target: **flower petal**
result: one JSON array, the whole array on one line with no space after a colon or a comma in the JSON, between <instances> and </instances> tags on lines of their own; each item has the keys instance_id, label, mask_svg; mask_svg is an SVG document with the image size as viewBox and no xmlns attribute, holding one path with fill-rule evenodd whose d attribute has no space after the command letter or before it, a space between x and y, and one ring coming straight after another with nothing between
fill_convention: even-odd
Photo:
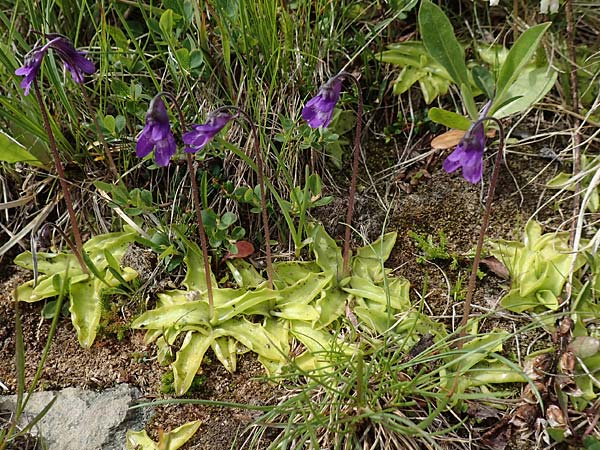
<instances>
[{"instance_id":1,"label":"flower petal","mask_svg":"<svg viewBox=\"0 0 600 450\"><path fill-rule=\"evenodd\" d=\"M170 162L171 157L176 153L176 142L172 134L170 132L166 139L164 139L157 142L156 144L154 157L157 164L162 167L168 166Z\"/></svg>"},{"instance_id":2,"label":"flower petal","mask_svg":"<svg viewBox=\"0 0 600 450\"><path fill-rule=\"evenodd\" d=\"M136 144L136 157L142 158L148 155L153 149L155 145L155 141L151 139L148 127L146 127L139 137Z\"/></svg>"}]
</instances>

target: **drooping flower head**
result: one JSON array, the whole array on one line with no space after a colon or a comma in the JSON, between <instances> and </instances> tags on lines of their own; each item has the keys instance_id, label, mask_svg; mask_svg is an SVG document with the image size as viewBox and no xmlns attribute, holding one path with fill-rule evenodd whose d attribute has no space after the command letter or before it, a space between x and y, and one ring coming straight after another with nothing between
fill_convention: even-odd
<instances>
[{"instance_id":1,"label":"drooping flower head","mask_svg":"<svg viewBox=\"0 0 600 450\"><path fill-rule=\"evenodd\" d=\"M43 58L48 48L41 47L33 50L30 53L26 55L24 65L16 70L14 74L24 77L19 86L24 89L24 95L28 95L33 82L39 72Z\"/></svg>"},{"instance_id":2,"label":"drooping flower head","mask_svg":"<svg viewBox=\"0 0 600 450\"><path fill-rule=\"evenodd\" d=\"M483 160L485 145L485 128L483 122L479 120L471 125L455 149L446 159L443 163L443 168L446 172L451 173L461 167L464 179L474 184L478 183L481 179L483 174ZM483 108L480 114L480 118L485 117L492 103L488 102Z\"/></svg>"},{"instance_id":3,"label":"drooping flower head","mask_svg":"<svg viewBox=\"0 0 600 450\"><path fill-rule=\"evenodd\" d=\"M316 96L309 100L302 110L302 116L309 126L313 128L321 127L326 128L331 121L334 109L339 99L342 86L343 78L342 74L338 74L330 79L323 85L320 88Z\"/></svg>"},{"instance_id":4,"label":"drooping flower head","mask_svg":"<svg viewBox=\"0 0 600 450\"><path fill-rule=\"evenodd\" d=\"M64 36L54 33L45 35L46 38L51 39L45 45L36 47L29 52L26 56L24 65L16 70L14 74L24 77L20 85L25 91L25 95L28 95L33 82L39 72L43 58L50 47L55 51L64 65L71 73L73 80L77 83L82 83L84 80L84 74L91 74L95 72L95 64L84 56L85 52L76 50L70 40Z\"/></svg>"},{"instance_id":5,"label":"drooping flower head","mask_svg":"<svg viewBox=\"0 0 600 450\"><path fill-rule=\"evenodd\" d=\"M136 148L136 156L142 158L146 156L154 149L154 158L158 166L168 166L170 159L176 152L176 142L171 130L168 114L165 106L160 94L153 98L146 114L146 124L137 141Z\"/></svg>"},{"instance_id":6,"label":"drooping flower head","mask_svg":"<svg viewBox=\"0 0 600 450\"><path fill-rule=\"evenodd\" d=\"M226 126L228 122L237 117L237 114L232 115L223 111L216 110L208 116L207 121L203 124L191 125L192 130L183 134L182 138L186 146L185 151L189 153L194 153L202 149L207 144Z\"/></svg>"},{"instance_id":7,"label":"drooping flower head","mask_svg":"<svg viewBox=\"0 0 600 450\"><path fill-rule=\"evenodd\" d=\"M59 34L47 34L46 37L52 40L48 44L50 48L55 50L67 69L71 72L71 76L75 82L81 84L84 80L84 74L90 74L94 73L96 69L94 63L85 57L86 52L76 50L71 41L65 37Z\"/></svg>"}]
</instances>

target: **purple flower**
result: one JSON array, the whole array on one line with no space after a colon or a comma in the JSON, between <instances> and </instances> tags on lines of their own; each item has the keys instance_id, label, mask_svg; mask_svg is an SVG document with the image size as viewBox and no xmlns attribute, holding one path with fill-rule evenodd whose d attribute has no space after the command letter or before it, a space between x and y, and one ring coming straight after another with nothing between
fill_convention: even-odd
<instances>
[{"instance_id":1,"label":"purple flower","mask_svg":"<svg viewBox=\"0 0 600 450\"><path fill-rule=\"evenodd\" d=\"M47 50L46 46L32 50L26 57L24 65L16 70L14 74L24 77L19 86L24 89L24 95L28 95L33 82L39 72L43 58Z\"/></svg>"},{"instance_id":2,"label":"purple flower","mask_svg":"<svg viewBox=\"0 0 600 450\"><path fill-rule=\"evenodd\" d=\"M327 81L319 90L317 95L307 102L302 111L302 116L311 128L327 127L331 121L334 109L339 99L342 85L343 77L338 74Z\"/></svg>"},{"instance_id":3,"label":"purple flower","mask_svg":"<svg viewBox=\"0 0 600 450\"><path fill-rule=\"evenodd\" d=\"M464 179L474 184L478 183L481 179L483 174L483 160L485 145L485 129L482 120L477 120L469 128L455 149L446 159L443 163L443 168L446 172L451 173L461 167ZM485 117L492 103L488 102L483 108L480 114L480 119Z\"/></svg>"},{"instance_id":4,"label":"purple flower","mask_svg":"<svg viewBox=\"0 0 600 450\"><path fill-rule=\"evenodd\" d=\"M176 144L175 139L171 131L168 115L163 101L159 94L151 100L146 116L146 124L144 129L138 138L136 146L136 156L141 158L146 156L154 149L154 158L158 166L168 166L170 159L176 152Z\"/></svg>"},{"instance_id":5,"label":"purple flower","mask_svg":"<svg viewBox=\"0 0 600 450\"><path fill-rule=\"evenodd\" d=\"M67 69L71 72L72 77L75 82L80 84L84 82L83 74L91 74L96 71L95 64L85 57L85 52L76 50L70 40L63 36L58 34L49 34L45 36L50 38L49 47L55 50Z\"/></svg>"},{"instance_id":6,"label":"purple flower","mask_svg":"<svg viewBox=\"0 0 600 450\"><path fill-rule=\"evenodd\" d=\"M192 125L192 130L183 134L182 138L186 146L185 151L189 153L193 153L202 149L206 144L212 140L217 133L221 131L229 121L238 116L236 115L232 115L218 110L208 116L206 123L202 124Z\"/></svg>"},{"instance_id":7,"label":"purple flower","mask_svg":"<svg viewBox=\"0 0 600 450\"><path fill-rule=\"evenodd\" d=\"M47 34L45 36L51 40L43 46L35 47L25 58L25 64L16 70L14 74L24 77L20 85L25 91L25 95L28 95L33 81L39 72L43 58L49 48L55 50L65 66L71 73L73 80L77 83L83 83L83 73L90 74L96 71L94 63L85 57L85 52L76 50L71 42L64 36L57 34Z\"/></svg>"}]
</instances>

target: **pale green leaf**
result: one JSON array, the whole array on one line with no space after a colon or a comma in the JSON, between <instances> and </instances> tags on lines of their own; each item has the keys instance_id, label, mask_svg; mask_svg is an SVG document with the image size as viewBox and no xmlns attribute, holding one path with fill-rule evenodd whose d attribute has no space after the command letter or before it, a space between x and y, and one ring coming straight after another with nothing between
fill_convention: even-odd
<instances>
[{"instance_id":1,"label":"pale green leaf","mask_svg":"<svg viewBox=\"0 0 600 450\"><path fill-rule=\"evenodd\" d=\"M0 129L0 161L8 162L9 163L24 162L37 167L43 167L44 165L41 161L32 154L22 145L17 141Z\"/></svg>"},{"instance_id":2,"label":"pale green leaf","mask_svg":"<svg viewBox=\"0 0 600 450\"><path fill-rule=\"evenodd\" d=\"M215 336L211 335L205 335L196 332L188 331L185 336L183 344L177 354L176 360L172 365L174 376L174 384L175 394L179 396L185 394L191 385L193 380L199 369L203 359L204 355L210 346Z\"/></svg>"},{"instance_id":3,"label":"pale green leaf","mask_svg":"<svg viewBox=\"0 0 600 450\"><path fill-rule=\"evenodd\" d=\"M77 283L70 283L70 295L71 301L70 305L71 319L77 333L79 342L82 347L87 348L91 347L96 335L100 320L102 309L100 295L103 284L99 279L95 278Z\"/></svg>"},{"instance_id":4,"label":"pale green leaf","mask_svg":"<svg viewBox=\"0 0 600 450\"><path fill-rule=\"evenodd\" d=\"M531 60L537 49L542 36L552 23L548 22L531 27L527 30L519 37L510 50L500 70L496 84L497 93L492 106L490 110L490 114L495 114L497 108L506 100L510 97L508 93L514 81L520 76L523 69Z\"/></svg>"},{"instance_id":5,"label":"pale green leaf","mask_svg":"<svg viewBox=\"0 0 600 450\"><path fill-rule=\"evenodd\" d=\"M472 123L468 118L454 112L435 107L429 109L428 116L433 122L439 123L449 128L467 131Z\"/></svg>"}]
</instances>

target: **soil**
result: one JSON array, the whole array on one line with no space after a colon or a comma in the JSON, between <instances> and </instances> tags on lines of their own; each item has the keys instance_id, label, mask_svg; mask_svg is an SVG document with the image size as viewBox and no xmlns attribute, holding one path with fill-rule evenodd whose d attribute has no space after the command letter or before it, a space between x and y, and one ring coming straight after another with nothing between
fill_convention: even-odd
<instances>
[{"instance_id":1,"label":"soil","mask_svg":"<svg viewBox=\"0 0 600 450\"><path fill-rule=\"evenodd\" d=\"M429 314L447 322L450 327L457 324L461 313L461 300L454 301L450 291L459 278L468 274L470 260L466 255L475 246L482 216L484 202L481 185L472 185L462 179L460 173L446 174L439 166L444 153L440 152L426 167L426 174L406 192L405 183L397 173L380 178L376 183L370 183L364 173L360 180L364 183L358 197L355 218L356 227L371 241L380 235L387 214L388 225L386 231L398 231L398 241L387 265L411 281L413 298L417 300L426 285L425 303ZM101 389L125 382L139 387L149 400L169 397L161 394L161 379L169 370L156 362L154 347L144 345L142 332L129 330L126 325L133 315L134 308L121 308L117 315L124 325L119 333L110 328L100 334L91 349L83 349L79 345L69 317L61 318L40 382L40 389L56 389L72 386ZM525 154L510 161L511 174L503 167L496 192L488 238L520 239L525 222L537 211L544 194L544 183L558 171L557 167L532 151L522 150ZM160 406L147 430L155 439L159 429L169 430L191 420L202 420L201 429L183 449L220 450L237 447L242 431L260 415L252 410L210 407L192 404ZM203 367L204 382L188 397L259 405L273 404L280 394L277 386L261 378L264 374L262 367L250 353L240 359L236 374L229 374L215 358ZM12 363L15 349L14 336L14 311L11 292L17 285L31 278L31 273L7 264L0 273L0 380L10 392L14 392L16 385L15 369ZM51 321L40 318L43 304L20 305L27 354L26 371L28 380L32 380L45 343ZM458 259L458 268L450 268L450 261L417 261L422 252L408 232L413 232L436 239L442 229L447 239L447 251ZM479 307L495 309L503 288L503 281L489 273L478 285L474 298L474 314L480 313ZM343 235L336 223L345 213L345 197L315 212L332 234ZM374 148L367 164L377 180L377 158L387 150ZM549 208L542 208L537 215L539 221L558 226ZM497 326L503 319L490 319L489 327ZM489 159L484 180L488 180L492 163ZM384 202L377 200L377 192Z\"/></svg>"}]
</instances>

